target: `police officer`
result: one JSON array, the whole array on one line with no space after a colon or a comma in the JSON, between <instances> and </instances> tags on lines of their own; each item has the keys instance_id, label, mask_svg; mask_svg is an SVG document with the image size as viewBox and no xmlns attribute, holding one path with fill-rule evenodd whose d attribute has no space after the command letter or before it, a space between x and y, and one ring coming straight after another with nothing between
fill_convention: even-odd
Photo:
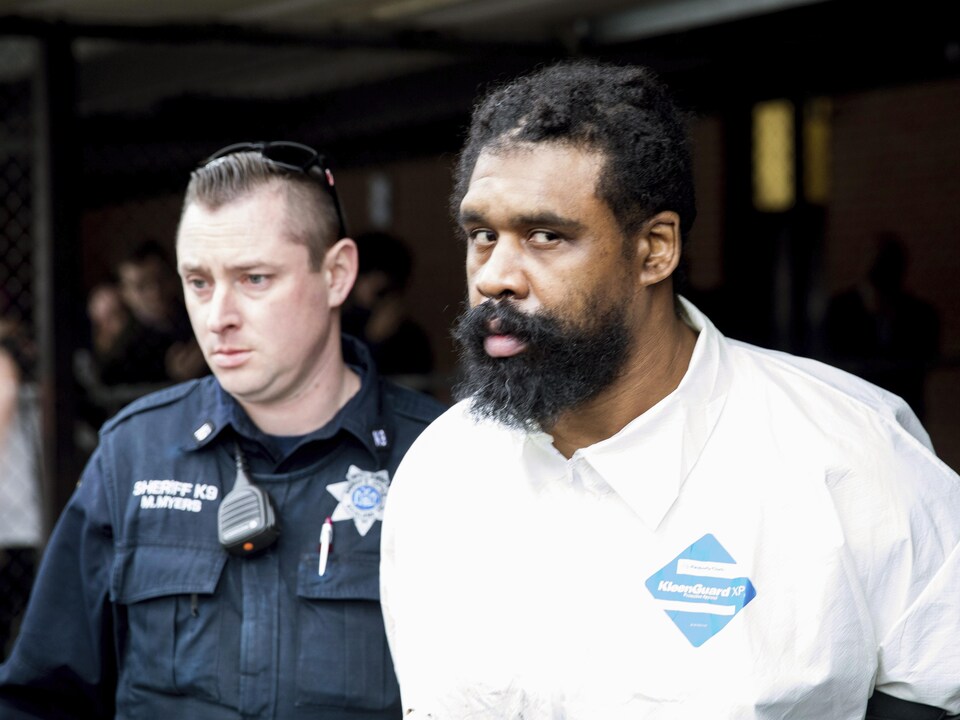
<instances>
[{"instance_id":1,"label":"police officer","mask_svg":"<svg viewBox=\"0 0 960 720\"><path fill-rule=\"evenodd\" d=\"M0 672L0 718L392 718L399 717L399 695L382 625L378 589L380 523L393 471L407 447L442 408L434 400L380 380L363 346L340 333L340 308L357 275L357 247L346 235L332 177L320 153L293 142L238 144L221 150L191 174L177 236L178 268L193 329L213 375L157 392L130 405L102 427L99 444L52 535L17 643Z\"/></svg>"}]
</instances>

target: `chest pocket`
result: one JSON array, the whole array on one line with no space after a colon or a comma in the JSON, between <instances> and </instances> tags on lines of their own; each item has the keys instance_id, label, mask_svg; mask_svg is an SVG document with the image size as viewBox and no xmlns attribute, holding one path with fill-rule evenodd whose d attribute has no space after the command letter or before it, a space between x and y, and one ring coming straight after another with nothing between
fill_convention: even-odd
<instances>
[{"instance_id":1,"label":"chest pocket","mask_svg":"<svg viewBox=\"0 0 960 720\"><path fill-rule=\"evenodd\" d=\"M323 577L318 575L318 553L302 554L298 572L298 651L297 704L381 710L394 707L399 716L399 691L386 639L379 599L379 554L356 553L332 558Z\"/></svg>"},{"instance_id":2,"label":"chest pocket","mask_svg":"<svg viewBox=\"0 0 960 720\"><path fill-rule=\"evenodd\" d=\"M223 550L146 545L121 551L116 558L111 587L111 598L126 615L129 630L121 651L123 664L121 682L167 693L186 694L219 701L218 682L219 655L222 648L220 615L212 597L219 581L227 558Z\"/></svg>"}]
</instances>

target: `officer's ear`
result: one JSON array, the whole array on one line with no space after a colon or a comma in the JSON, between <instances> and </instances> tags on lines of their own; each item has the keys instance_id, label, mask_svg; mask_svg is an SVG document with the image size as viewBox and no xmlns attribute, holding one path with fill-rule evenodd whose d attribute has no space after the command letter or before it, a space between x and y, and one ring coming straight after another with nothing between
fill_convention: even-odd
<instances>
[{"instance_id":1,"label":"officer's ear","mask_svg":"<svg viewBox=\"0 0 960 720\"><path fill-rule=\"evenodd\" d=\"M679 264L682 248L679 215L673 211L663 211L646 220L636 236L636 257L640 284L647 286L653 285L671 276Z\"/></svg>"},{"instance_id":2,"label":"officer's ear","mask_svg":"<svg viewBox=\"0 0 960 720\"><path fill-rule=\"evenodd\" d=\"M349 294L357 277L358 267L358 251L355 241L349 238L343 238L328 249L324 258L322 271L325 275L328 289L328 303L331 308L342 306Z\"/></svg>"}]
</instances>

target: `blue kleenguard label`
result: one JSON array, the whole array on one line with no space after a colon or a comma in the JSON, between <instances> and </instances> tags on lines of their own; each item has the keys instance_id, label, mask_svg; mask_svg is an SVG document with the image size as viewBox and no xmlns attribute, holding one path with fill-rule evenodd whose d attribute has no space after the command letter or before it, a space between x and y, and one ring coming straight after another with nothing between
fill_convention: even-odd
<instances>
[{"instance_id":1,"label":"blue kleenguard label","mask_svg":"<svg viewBox=\"0 0 960 720\"><path fill-rule=\"evenodd\" d=\"M712 534L707 534L692 544L673 560L647 580L646 586L656 600L694 647L698 647L723 629L757 594L750 580L742 575L735 561Z\"/></svg>"}]
</instances>

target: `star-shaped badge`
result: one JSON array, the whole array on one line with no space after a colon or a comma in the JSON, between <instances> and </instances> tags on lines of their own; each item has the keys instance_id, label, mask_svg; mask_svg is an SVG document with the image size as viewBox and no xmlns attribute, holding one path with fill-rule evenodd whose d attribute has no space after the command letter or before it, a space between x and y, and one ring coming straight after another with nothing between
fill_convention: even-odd
<instances>
[{"instance_id":1,"label":"star-shaped badge","mask_svg":"<svg viewBox=\"0 0 960 720\"><path fill-rule=\"evenodd\" d=\"M389 486L389 474L387 470L365 471L351 464L346 474L347 480L329 485L327 489L339 502L331 517L334 522L344 520L353 519L357 530L361 536L365 536L375 522L383 519L383 513Z\"/></svg>"}]
</instances>

